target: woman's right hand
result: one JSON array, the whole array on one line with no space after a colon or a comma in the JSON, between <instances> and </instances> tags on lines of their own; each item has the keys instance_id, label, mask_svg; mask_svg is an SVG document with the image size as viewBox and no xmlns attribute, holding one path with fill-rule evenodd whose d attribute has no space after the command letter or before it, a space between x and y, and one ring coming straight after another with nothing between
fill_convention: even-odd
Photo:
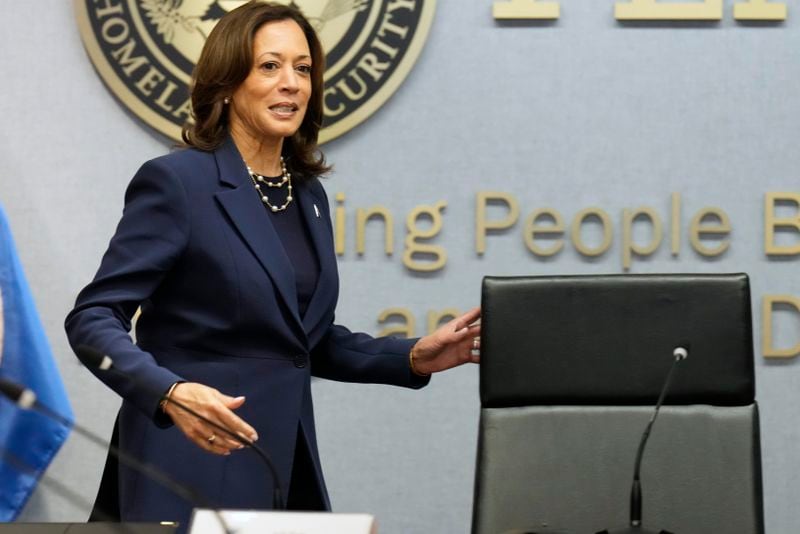
<instances>
[{"instance_id":1,"label":"woman's right hand","mask_svg":"<svg viewBox=\"0 0 800 534\"><path fill-rule=\"evenodd\" d=\"M241 449L243 445L184 410L171 401L174 400L239 435L252 441L256 441L258 436L254 428L232 412L244 405L245 397L230 397L213 388L198 383L182 382L175 386L164 408L166 414L170 416L175 425L194 443L208 452L221 455L229 455L231 451Z\"/></svg>"}]
</instances>

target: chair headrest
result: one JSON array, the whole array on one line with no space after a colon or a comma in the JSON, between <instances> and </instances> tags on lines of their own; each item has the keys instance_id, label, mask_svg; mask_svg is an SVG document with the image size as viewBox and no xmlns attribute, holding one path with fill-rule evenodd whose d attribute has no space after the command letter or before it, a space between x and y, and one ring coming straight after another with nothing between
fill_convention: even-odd
<instances>
[{"instance_id":1,"label":"chair headrest","mask_svg":"<svg viewBox=\"0 0 800 534\"><path fill-rule=\"evenodd\" d=\"M601 275L597 276L487 277L483 280L480 391L483 407L572 404L617 405L654 404L672 363L674 348L690 343L690 356L680 363L665 404L745 405L754 402L755 392L751 307L748 276L740 274Z\"/></svg>"}]
</instances>

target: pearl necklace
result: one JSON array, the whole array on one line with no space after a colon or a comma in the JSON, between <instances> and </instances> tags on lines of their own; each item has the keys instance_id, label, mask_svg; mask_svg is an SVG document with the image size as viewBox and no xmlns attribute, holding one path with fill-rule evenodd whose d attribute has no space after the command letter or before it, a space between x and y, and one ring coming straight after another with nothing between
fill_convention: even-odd
<instances>
[{"instance_id":1,"label":"pearl necklace","mask_svg":"<svg viewBox=\"0 0 800 534\"><path fill-rule=\"evenodd\" d=\"M280 159L282 172L280 181L276 182L272 182L266 177L256 173L247 165L247 170L262 202L266 206L273 212L277 212L284 211L293 200L292 193L291 175L288 171L282 155ZM266 193L262 191L262 184L266 184L269 188L282 188L284 184L288 184L286 201L283 205L277 206L271 203Z\"/></svg>"}]
</instances>

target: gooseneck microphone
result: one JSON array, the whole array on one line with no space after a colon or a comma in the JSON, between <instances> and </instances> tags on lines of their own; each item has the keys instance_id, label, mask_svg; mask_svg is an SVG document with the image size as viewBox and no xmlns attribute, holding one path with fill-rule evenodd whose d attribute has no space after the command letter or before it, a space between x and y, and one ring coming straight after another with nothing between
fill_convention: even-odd
<instances>
[{"instance_id":1,"label":"gooseneck microphone","mask_svg":"<svg viewBox=\"0 0 800 534\"><path fill-rule=\"evenodd\" d=\"M656 532L642 528L642 496L640 476L640 472L644 451L652 429L672 380L677 364L688 357L690 346L690 342L683 342L673 350L673 361L659 396L654 412L645 429L640 441L636 456L630 500L630 522L629 527L613 531L603 530L596 534L656 534ZM660 530L659 534L672 534L665 530Z\"/></svg>"},{"instance_id":2,"label":"gooseneck microphone","mask_svg":"<svg viewBox=\"0 0 800 534\"><path fill-rule=\"evenodd\" d=\"M239 435L222 425L200 414L182 403L170 398L169 402L179 408L252 450L261 458L268 468L271 474L273 483L273 510L284 510L285 506L277 470L269 455L251 440ZM114 366L113 358L90 346L81 345L75 348L76 354L81 362L87 367L113 373L118 376L133 383L138 387L151 393L163 396L165 392L157 390L150 385L123 371Z\"/></svg>"},{"instance_id":3,"label":"gooseneck microphone","mask_svg":"<svg viewBox=\"0 0 800 534\"><path fill-rule=\"evenodd\" d=\"M227 525L215 506L204 496L187 486L175 480L154 465L141 461L110 443L86 428L67 418L37 400L36 395L33 391L21 385L0 377L0 393L9 399L22 409L35 411L74 431L86 439L102 448L106 449L122 463L134 470L157 482L169 490L193 505L211 509L215 514L226 534L231 534L232 530Z\"/></svg>"}]
</instances>

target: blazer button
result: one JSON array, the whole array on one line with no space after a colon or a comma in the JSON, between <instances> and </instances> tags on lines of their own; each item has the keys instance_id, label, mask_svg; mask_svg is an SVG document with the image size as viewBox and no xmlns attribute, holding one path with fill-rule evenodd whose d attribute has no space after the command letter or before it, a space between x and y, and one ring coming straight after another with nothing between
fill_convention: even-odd
<instances>
[{"instance_id":1,"label":"blazer button","mask_svg":"<svg viewBox=\"0 0 800 534\"><path fill-rule=\"evenodd\" d=\"M306 355L302 354L301 354L294 356L294 364L296 368L303 368L307 365L307 360Z\"/></svg>"}]
</instances>

